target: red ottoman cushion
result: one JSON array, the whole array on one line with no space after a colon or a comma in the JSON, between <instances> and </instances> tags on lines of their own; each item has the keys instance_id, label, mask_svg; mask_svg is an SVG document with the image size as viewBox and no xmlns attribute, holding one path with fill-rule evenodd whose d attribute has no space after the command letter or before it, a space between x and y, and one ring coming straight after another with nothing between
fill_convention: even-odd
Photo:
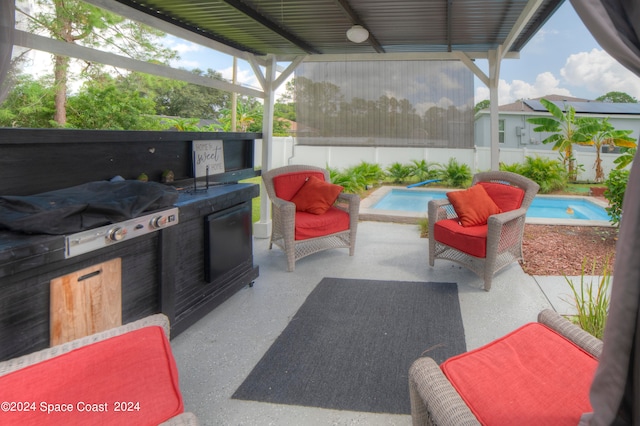
<instances>
[{"instance_id":1,"label":"red ottoman cushion","mask_svg":"<svg viewBox=\"0 0 640 426\"><path fill-rule=\"evenodd\" d=\"M487 425L577 425L582 414L592 411L589 399L589 390L597 365L597 359L554 331L539 323L531 323L485 346L449 359L441 365L443 372L482 424Z\"/></svg>"},{"instance_id":2,"label":"red ottoman cushion","mask_svg":"<svg viewBox=\"0 0 640 426\"><path fill-rule=\"evenodd\" d=\"M153 326L137 330L83 347L0 377L0 401L15 402L17 411L0 412L0 425L36 425L53 424L66 425L156 425L185 411L179 387L177 370L169 343L161 327Z\"/></svg>"},{"instance_id":3,"label":"red ottoman cushion","mask_svg":"<svg viewBox=\"0 0 640 426\"><path fill-rule=\"evenodd\" d=\"M350 219L349 215L344 211L335 207L330 207L324 214L320 215L304 212L296 212L295 217L295 240L302 240L319 237L338 232L349 230Z\"/></svg>"}]
</instances>

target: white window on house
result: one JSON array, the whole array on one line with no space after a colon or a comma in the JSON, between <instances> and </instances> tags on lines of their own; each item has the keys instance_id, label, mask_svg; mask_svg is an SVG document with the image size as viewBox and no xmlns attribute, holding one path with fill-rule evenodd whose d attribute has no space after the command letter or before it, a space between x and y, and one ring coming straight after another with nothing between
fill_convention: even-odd
<instances>
[{"instance_id":1,"label":"white window on house","mask_svg":"<svg viewBox=\"0 0 640 426\"><path fill-rule=\"evenodd\" d=\"M499 120L498 132L498 136L499 142L503 144L505 141L505 120Z\"/></svg>"}]
</instances>

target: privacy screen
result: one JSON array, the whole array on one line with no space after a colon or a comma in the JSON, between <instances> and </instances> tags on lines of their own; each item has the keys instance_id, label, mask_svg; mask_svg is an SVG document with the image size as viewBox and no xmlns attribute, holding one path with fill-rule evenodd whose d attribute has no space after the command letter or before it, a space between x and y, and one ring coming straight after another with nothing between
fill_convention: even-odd
<instances>
[{"instance_id":1,"label":"privacy screen","mask_svg":"<svg viewBox=\"0 0 640 426\"><path fill-rule=\"evenodd\" d=\"M298 67L295 74L296 111L298 127L297 142L304 145L358 146L432 147L473 148L473 73L459 61L362 61L358 62L307 62Z\"/></svg>"}]
</instances>

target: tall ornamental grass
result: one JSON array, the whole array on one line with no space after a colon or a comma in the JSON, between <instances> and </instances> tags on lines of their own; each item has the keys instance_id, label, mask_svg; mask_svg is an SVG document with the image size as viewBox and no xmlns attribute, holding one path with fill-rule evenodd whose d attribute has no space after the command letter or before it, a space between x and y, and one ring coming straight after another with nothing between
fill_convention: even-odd
<instances>
[{"instance_id":1,"label":"tall ornamental grass","mask_svg":"<svg viewBox=\"0 0 640 426\"><path fill-rule=\"evenodd\" d=\"M586 267L586 258L583 262L579 284L577 284L565 276L565 279L569 285L573 294L573 301L566 301L575 305L577 312L575 320L580 327L597 338L602 339L610 303L610 297L609 293L611 277L608 265L609 263L609 258L605 258L602 273L595 283L593 277L587 284L585 275ZM591 270L591 275L596 277L596 262L594 259Z\"/></svg>"}]
</instances>

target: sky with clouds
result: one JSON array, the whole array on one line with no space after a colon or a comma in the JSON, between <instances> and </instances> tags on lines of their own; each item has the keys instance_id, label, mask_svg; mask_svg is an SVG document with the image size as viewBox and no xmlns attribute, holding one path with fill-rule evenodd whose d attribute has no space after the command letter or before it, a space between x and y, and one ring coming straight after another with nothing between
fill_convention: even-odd
<instances>
[{"instance_id":1,"label":"sky with clouds","mask_svg":"<svg viewBox=\"0 0 640 426\"><path fill-rule=\"evenodd\" d=\"M594 99L611 91L624 92L640 100L640 78L622 66L602 49L589 32L575 12L569 1L565 2L520 52L520 59L506 59L502 61L499 88L499 104L503 105L521 99L535 98L552 94L564 95L588 99ZM476 79L475 98L476 102L489 98L489 89ZM488 74L487 66L479 61L478 65Z\"/></svg>"},{"instance_id":2,"label":"sky with clouds","mask_svg":"<svg viewBox=\"0 0 640 426\"><path fill-rule=\"evenodd\" d=\"M593 38L567 0L522 50L519 59L506 59L502 61L499 88L499 104L503 105L521 99L536 98L552 94L564 95L588 99L592 99L612 91L626 92L640 101L640 79L608 55ZM168 38L171 47L179 51L181 59L172 65L187 68L214 69L230 80L232 76L232 57L178 39ZM259 84L249 64L239 59L238 72L238 81L250 87L258 88ZM480 80L475 79L475 103L489 98L489 90ZM488 75L488 61L478 60L477 65ZM283 85L278 92L283 92Z\"/></svg>"}]
</instances>

